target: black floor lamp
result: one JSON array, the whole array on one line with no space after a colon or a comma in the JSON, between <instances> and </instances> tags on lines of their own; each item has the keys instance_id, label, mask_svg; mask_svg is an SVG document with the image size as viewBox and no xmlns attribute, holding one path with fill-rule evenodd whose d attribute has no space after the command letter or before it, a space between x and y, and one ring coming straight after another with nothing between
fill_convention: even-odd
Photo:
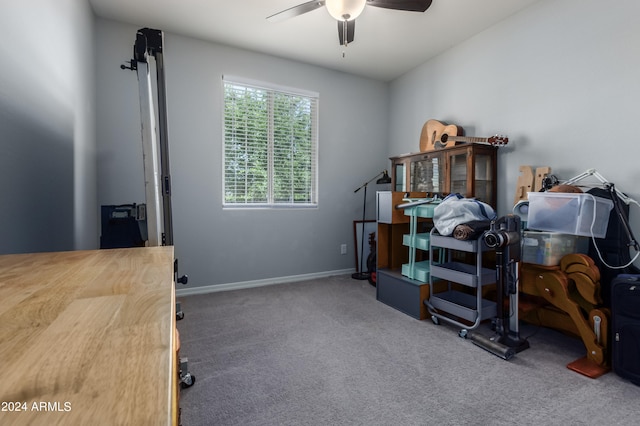
<instances>
[{"instance_id":1,"label":"black floor lamp","mask_svg":"<svg viewBox=\"0 0 640 426\"><path fill-rule=\"evenodd\" d=\"M366 217L366 204L367 188L368 184L377 178L382 175L376 182L376 184L386 184L391 183L392 180L388 174L387 170L384 170L362 185L353 192L356 193L361 189L364 188L363 215L362 223L361 242L361 250L359 258L359 263L360 263L358 272L352 274L353 279L363 280L367 280L369 277L369 273L364 271L363 270L364 244L364 229Z\"/></svg>"}]
</instances>

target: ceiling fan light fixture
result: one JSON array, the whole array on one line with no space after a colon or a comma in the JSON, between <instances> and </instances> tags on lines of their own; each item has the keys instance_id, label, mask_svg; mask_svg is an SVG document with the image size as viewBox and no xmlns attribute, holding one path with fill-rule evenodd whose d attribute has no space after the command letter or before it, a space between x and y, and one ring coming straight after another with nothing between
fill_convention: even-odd
<instances>
[{"instance_id":1,"label":"ceiling fan light fixture","mask_svg":"<svg viewBox=\"0 0 640 426\"><path fill-rule=\"evenodd\" d=\"M339 21L350 21L356 19L362 12L366 4L366 0L326 0L325 5L330 15L335 19Z\"/></svg>"}]
</instances>

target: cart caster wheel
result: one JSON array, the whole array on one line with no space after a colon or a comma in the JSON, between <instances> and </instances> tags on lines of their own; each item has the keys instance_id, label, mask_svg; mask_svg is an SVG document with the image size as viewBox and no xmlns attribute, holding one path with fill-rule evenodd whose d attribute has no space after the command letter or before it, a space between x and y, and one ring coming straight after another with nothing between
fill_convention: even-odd
<instances>
[{"instance_id":1,"label":"cart caster wheel","mask_svg":"<svg viewBox=\"0 0 640 426\"><path fill-rule=\"evenodd\" d=\"M194 376L189 373L188 374L183 377L182 377L181 381L180 386L183 389L188 388L194 385L196 380L195 376Z\"/></svg>"},{"instance_id":2,"label":"cart caster wheel","mask_svg":"<svg viewBox=\"0 0 640 426\"><path fill-rule=\"evenodd\" d=\"M460 338L466 338L468 334L468 331L465 329L463 329L459 331L458 334Z\"/></svg>"},{"instance_id":3,"label":"cart caster wheel","mask_svg":"<svg viewBox=\"0 0 640 426\"><path fill-rule=\"evenodd\" d=\"M440 325L440 320L434 315L432 315L431 318L432 322L436 325Z\"/></svg>"},{"instance_id":4,"label":"cart caster wheel","mask_svg":"<svg viewBox=\"0 0 640 426\"><path fill-rule=\"evenodd\" d=\"M178 320L182 320L184 317L184 312L182 311L176 313L176 319Z\"/></svg>"}]
</instances>

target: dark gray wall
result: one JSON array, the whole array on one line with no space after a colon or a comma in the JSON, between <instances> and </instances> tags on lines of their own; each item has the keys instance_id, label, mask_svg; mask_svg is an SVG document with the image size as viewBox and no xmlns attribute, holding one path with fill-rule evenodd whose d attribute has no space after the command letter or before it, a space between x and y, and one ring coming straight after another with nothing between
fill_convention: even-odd
<instances>
[{"instance_id":1,"label":"dark gray wall","mask_svg":"<svg viewBox=\"0 0 640 426\"><path fill-rule=\"evenodd\" d=\"M96 169L94 115L94 101L93 13L85 0L64 0L58 1L34 0L27 2L3 2L0 18L0 125L0 253L14 253L97 248Z\"/></svg>"}]
</instances>

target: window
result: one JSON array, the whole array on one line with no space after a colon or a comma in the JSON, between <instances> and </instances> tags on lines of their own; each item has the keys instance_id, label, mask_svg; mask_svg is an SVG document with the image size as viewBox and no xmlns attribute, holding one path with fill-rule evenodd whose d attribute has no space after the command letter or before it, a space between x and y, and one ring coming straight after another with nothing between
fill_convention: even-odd
<instances>
[{"instance_id":1,"label":"window","mask_svg":"<svg viewBox=\"0 0 640 426\"><path fill-rule=\"evenodd\" d=\"M236 78L224 77L224 147L223 158L224 172L223 205L229 207L266 207L317 206L317 185L318 95L300 91L270 87L266 84L251 82Z\"/></svg>"}]
</instances>

